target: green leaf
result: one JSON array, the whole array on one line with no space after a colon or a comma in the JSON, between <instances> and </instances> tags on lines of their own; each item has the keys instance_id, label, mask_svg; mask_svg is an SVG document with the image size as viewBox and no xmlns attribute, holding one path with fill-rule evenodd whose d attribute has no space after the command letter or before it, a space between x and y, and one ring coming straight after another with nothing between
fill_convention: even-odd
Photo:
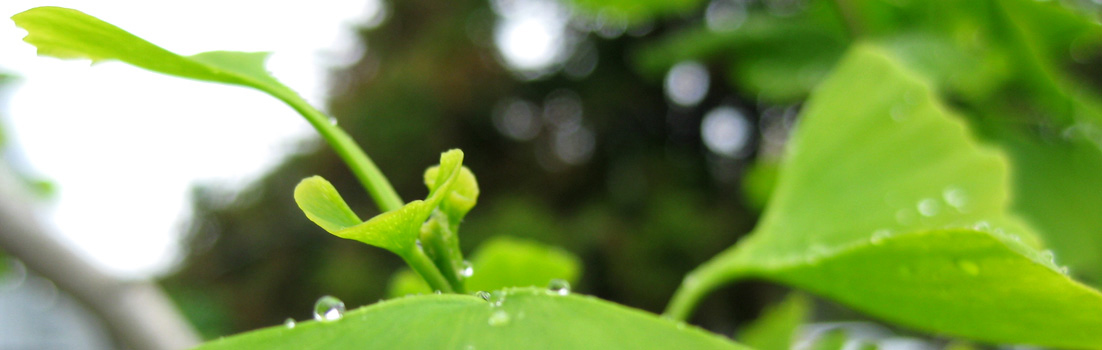
<instances>
[{"instance_id":1,"label":"green leaf","mask_svg":"<svg viewBox=\"0 0 1102 350\"><path fill-rule=\"evenodd\" d=\"M332 184L320 176L312 176L301 181L294 190L294 197L296 202L310 220L329 232L339 231L363 222L351 209L340 195Z\"/></svg>"},{"instance_id":2,"label":"green leaf","mask_svg":"<svg viewBox=\"0 0 1102 350\"><path fill-rule=\"evenodd\" d=\"M619 20L627 22L628 25L648 22L658 18L688 13L703 4L703 0L568 0L571 4L583 14L594 18L599 21Z\"/></svg>"},{"instance_id":3,"label":"green leaf","mask_svg":"<svg viewBox=\"0 0 1102 350\"><path fill-rule=\"evenodd\" d=\"M1098 219L1099 208L1102 208L1102 152L1096 144L1076 133L1075 127L1063 131L1064 137L1040 139L1000 123L990 123L986 126L993 142L998 143L1013 160L1015 189L1013 209L1044 234L1044 239L1062 263L1070 267L1072 275L1081 277L1096 287L1102 286L1102 220Z\"/></svg>"},{"instance_id":4,"label":"green leaf","mask_svg":"<svg viewBox=\"0 0 1102 350\"><path fill-rule=\"evenodd\" d=\"M808 321L812 307L807 297L799 293L792 293L781 303L764 311L760 317L737 334L737 339L744 344L758 350L791 350L796 336L796 332L800 326Z\"/></svg>"},{"instance_id":5,"label":"green leaf","mask_svg":"<svg viewBox=\"0 0 1102 350\"><path fill-rule=\"evenodd\" d=\"M572 254L558 248L527 240L506 236L495 236L481 245L472 256L471 261L473 275L466 280L466 288L470 291L489 291L512 287L546 287L552 279L561 279L575 285L580 278L582 266L580 260ZM416 294L427 294L432 292L431 288L419 277L410 270L403 269L397 272L391 280L387 295L394 297Z\"/></svg>"},{"instance_id":6,"label":"green leaf","mask_svg":"<svg viewBox=\"0 0 1102 350\"><path fill-rule=\"evenodd\" d=\"M295 200L308 218L330 233L339 237L355 240L389 250L404 257L413 249L420 232L420 227L443 199L458 175L463 156L460 150L452 150L442 154L440 160L442 185L434 189L424 201L416 200L406 204L396 210L385 212L363 222L354 214L332 185L320 177L316 176L305 179L295 188Z\"/></svg>"},{"instance_id":7,"label":"green leaf","mask_svg":"<svg viewBox=\"0 0 1102 350\"><path fill-rule=\"evenodd\" d=\"M119 60L149 70L171 75L200 80L247 86L270 92L285 93L289 91L268 74L263 65L267 53L210 52L188 57L178 55L153 44L110 24L76 10L58 7L39 7L15 15L12 18L18 26L29 31L24 41L37 47L39 55L71 59L89 59L95 62L106 60Z\"/></svg>"},{"instance_id":8,"label":"green leaf","mask_svg":"<svg viewBox=\"0 0 1102 350\"><path fill-rule=\"evenodd\" d=\"M793 138L772 198L756 230L747 238L689 275L668 312L681 317L705 292L734 280L755 277L778 281L833 298L870 314L913 328L992 342L1078 348L1102 348L1102 326L1102 294L1067 277L1052 260L1051 253L1037 250L1038 240L1021 221L1008 214L1009 180L1006 157L975 142L962 122L935 99L929 85L876 48L857 45L810 99Z\"/></svg>"},{"instance_id":9,"label":"green leaf","mask_svg":"<svg viewBox=\"0 0 1102 350\"><path fill-rule=\"evenodd\" d=\"M544 287L553 279L561 279L576 285L580 277L582 268L580 260L572 254L560 249L531 241L505 236L499 236L484 243L471 260L474 273L466 282L469 290L494 290L510 287L537 286Z\"/></svg>"},{"instance_id":10,"label":"green leaf","mask_svg":"<svg viewBox=\"0 0 1102 350\"><path fill-rule=\"evenodd\" d=\"M677 31L653 43L643 46L633 58L637 69L644 74L653 77L663 76L673 65L686 60L695 60L720 63L727 66L729 83L762 102L780 104L796 103L805 98L808 91L824 77L844 51L850 41L844 23L839 19L831 2L827 1L809 2L807 10L790 17L779 17L759 8L750 10L745 21L738 29L731 31L715 31L703 25L690 29Z\"/></svg>"},{"instance_id":11,"label":"green leaf","mask_svg":"<svg viewBox=\"0 0 1102 350\"><path fill-rule=\"evenodd\" d=\"M198 350L235 349L469 349L709 349L748 349L724 338L694 327L591 297L575 295L560 296L543 289L512 289L494 293L500 307L473 296L459 295L434 295L416 296L385 301L349 312L340 320L331 322L302 322L291 328L277 326L214 341L200 346Z\"/></svg>"}]
</instances>

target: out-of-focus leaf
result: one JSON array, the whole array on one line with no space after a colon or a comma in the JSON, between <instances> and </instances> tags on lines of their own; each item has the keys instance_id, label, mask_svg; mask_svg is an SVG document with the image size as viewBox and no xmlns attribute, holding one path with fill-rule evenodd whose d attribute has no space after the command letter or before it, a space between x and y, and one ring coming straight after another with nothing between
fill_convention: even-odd
<instances>
[{"instance_id":1,"label":"out-of-focus leaf","mask_svg":"<svg viewBox=\"0 0 1102 350\"><path fill-rule=\"evenodd\" d=\"M671 306L670 314L680 316L707 291L736 279L759 277L793 285L842 302L873 315L914 328L985 341L1076 348L1102 348L1102 333L1083 330L1102 329L1102 294L1067 277L1053 261L1050 253L1037 250L1039 242L1029 228L1009 213L1009 179L1007 158L973 140L964 124L937 101L930 86L880 50L869 46L856 46L809 101L790 144L774 194L759 225L749 237L690 274Z\"/></svg>"},{"instance_id":2,"label":"out-of-focus leaf","mask_svg":"<svg viewBox=\"0 0 1102 350\"><path fill-rule=\"evenodd\" d=\"M635 59L637 68L647 76L659 76L679 62L689 59L721 63L728 66L729 82L755 95L763 102L783 104L801 101L810 89L822 79L845 49L849 41L845 26L832 10L833 5L826 1L812 1L805 11L790 17L778 17L760 9L749 12L746 21L735 31L717 32L704 27L695 28L675 33L657 43L646 46L637 53Z\"/></svg>"},{"instance_id":3,"label":"out-of-focus leaf","mask_svg":"<svg viewBox=\"0 0 1102 350\"><path fill-rule=\"evenodd\" d=\"M583 13L598 19L625 21L628 25L646 22L662 17L684 14L699 7L703 2L702 0L568 0L572 5Z\"/></svg>"},{"instance_id":4,"label":"out-of-focus leaf","mask_svg":"<svg viewBox=\"0 0 1102 350\"><path fill-rule=\"evenodd\" d=\"M1075 126L1065 130L1060 135L1049 138L1032 137L999 123L986 124L991 139L1005 149L1012 160L1015 188L1013 209L1043 233L1045 241L1062 263L1069 266L1073 276L1080 276L1095 286L1102 285L1102 220L1098 219L1102 209L1102 150ZM1079 127L1087 128L1085 124Z\"/></svg>"},{"instance_id":5,"label":"out-of-focus leaf","mask_svg":"<svg viewBox=\"0 0 1102 350\"><path fill-rule=\"evenodd\" d=\"M764 311L760 317L737 334L737 338L741 343L758 350L790 350L795 339L797 329L809 319L811 310L811 304L807 297L798 293L792 293L784 301Z\"/></svg>"},{"instance_id":6,"label":"out-of-focus leaf","mask_svg":"<svg viewBox=\"0 0 1102 350\"><path fill-rule=\"evenodd\" d=\"M760 159L754 163L744 172L741 187L745 202L751 207L757 210L762 210L766 205L775 187L779 166L777 160L767 159Z\"/></svg>"},{"instance_id":7,"label":"out-of-focus leaf","mask_svg":"<svg viewBox=\"0 0 1102 350\"><path fill-rule=\"evenodd\" d=\"M537 286L547 286L552 279L560 279L573 283L577 282L581 274L581 262L577 257L563 250L531 241L503 236L499 236L483 244L471 260L474 271L473 275L467 279L467 287L471 290L495 290L508 287Z\"/></svg>"},{"instance_id":8,"label":"out-of-focus leaf","mask_svg":"<svg viewBox=\"0 0 1102 350\"><path fill-rule=\"evenodd\" d=\"M496 292L492 303L475 297L463 295L424 295L385 301L349 312L340 320L329 322L302 322L290 328L281 325L214 341L195 348L201 350L230 349L238 350L257 349L481 349L675 349L748 349L725 338L691 326L594 298L575 295L559 295L545 289L523 288Z\"/></svg>"},{"instance_id":9,"label":"out-of-focus leaf","mask_svg":"<svg viewBox=\"0 0 1102 350\"><path fill-rule=\"evenodd\" d=\"M547 286L552 279L560 279L575 285L581 274L581 264L580 259L563 250L535 242L506 236L497 236L482 244L470 259L473 273L466 281L466 288L471 291L489 291L510 287ZM396 297L414 294L427 294L432 292L431 288L418 276L408 269L404 269L397 272L391 281L388 293L392 297Z\"/></svg>"}]
</instances>

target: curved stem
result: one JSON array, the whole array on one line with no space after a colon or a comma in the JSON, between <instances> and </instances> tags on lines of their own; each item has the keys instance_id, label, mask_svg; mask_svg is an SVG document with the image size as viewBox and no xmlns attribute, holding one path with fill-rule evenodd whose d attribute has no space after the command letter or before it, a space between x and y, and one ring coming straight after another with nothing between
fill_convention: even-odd
<instances>
[{"instance_id":1,"label":"curved stem","mask_svg":"<svg viewBox=\"0 0 1102 350\"><path fill-rule=\"evenodd\" d=\"M663 314L663 316L676 320L685 321L689 318L700 300L709 292L714 288L703 284L695 272L687 275L675 293Z\"/></svg>"},{"instance_id":2,"label":"curved stem","mask_svg":"<svg viewBox=\"0 0 1102 350\"><path fill-rule=\"evenodd\" d=\"M447 293L453 293L455 290L432 261L425 253L421 247L416 246L403 256L403 258L409 266L421 276L429 285L432 289Z\"/></svg>"},{"instance_id":3,"label":"curved stem","mask_svg":"<svg viewBox=\"0 0 1102 350\"><path fill-rule=\"evenodd\" d=\"M664 317L684 321L690 317L700 301L711 292L720 287L747 276L750 272L737 265L716 264L715 259L698 267L687 275L675 293L663 314ZM721 253L720 258L725 254Z\"/></svg>"},{"instance_id":4,"label":"curved stem","mask_svg":"<svg viewBox=\"0 0 1102 350\"><path fill-rule=\"evenodd\" d=\"M439 211L435 211L428 223L422 231L421 240L435 265L458 293L465 293L464 278L459 272L463 269L463 258L459 250L455 233L449 227L447 215Z\"/></svg>"},{"instance_id":5,"label":"curved stem","mask_svg":"<svg viewBox=\"0 0 1102 350\"><path fill-rule=\"evenodd\" d=\"M304 117L322 136L350 168L353 173L372 197L382 212L399 209L404 203L387 179L370 158L355 142L346 132L330 122L329 117L313 107L290 89L286 91L267 91L289 105Z\"/></svg>"}]
</instances>

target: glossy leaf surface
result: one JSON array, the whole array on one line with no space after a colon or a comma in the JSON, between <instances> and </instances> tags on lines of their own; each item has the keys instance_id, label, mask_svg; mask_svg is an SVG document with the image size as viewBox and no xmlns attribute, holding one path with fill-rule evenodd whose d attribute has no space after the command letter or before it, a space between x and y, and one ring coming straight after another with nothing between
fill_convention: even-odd
<instances>
[{"instance_id":1,"label":"glossy leaf surface","mask_svg":"<svg viewBox=\"0 0 1102 350\"><path fill-rule=\"evenodd\" d=\"M864 44L853 49L808 102L779 175L777 186L759 225L750 236L689 275L670 312L682 316L684 306L703 292L737 279L756 277L782 282L827 296L879 317L923 330L1000 343L1019 343L1076 348L1102 348L1102 295L1063 274L1028 226L1009 214L1009 180L1007 158L973 140L963 122L938 102L929 85L880 50Z\"/></svg>"},{"instance_id":2,"label":"glossy leaf surface","mask_svg":"<svg viewBox=\"0 0 1102 350\"><path fill-rule=\"evenodd\" d=\"M555 294L545 289L528 288L497 292L491 301L464 295L422 295L385 301L349 312L340 320L332 322L301 322L293 328L277 326L211 342L197 348L203 350L228 349L460 349L698 349L748 349L724 338L684 324L587 296ZM499 307L491 303L501 302Z\"/></svg>"}]
</instances>

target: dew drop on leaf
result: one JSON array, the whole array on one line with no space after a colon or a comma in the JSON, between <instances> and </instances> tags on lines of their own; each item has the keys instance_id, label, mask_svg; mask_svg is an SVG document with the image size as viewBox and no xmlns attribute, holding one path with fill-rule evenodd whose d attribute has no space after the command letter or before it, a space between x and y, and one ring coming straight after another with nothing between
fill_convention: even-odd
<instances>
[{"instance_id":1,"label":"dew drop on leaf","mask_svg":"<svg viewBox=\"0 0 1102 350\"><path fill-rule=\"evenodd\" d=\"M917 205L918 212L924 216L931 217L937 215L940 211L940 206L939 202L931 198L927 198L920 201Z\"/></svg>"},{"instance_id":2,"label":"dew drop on leaf","mask_svg":"<svg viewBox=\"0 0 1102 350\"><path fill-rule=\"evenodd\" d=\"M497 310L491 314L488 320L488 324L491 326L503 326L508 324L512 320L508 313L503 310Z\"/></svg>"},{"instance_id":3,"label":"dew drop on leaf","mask_svg":"<svg viewBox=\"0 0 1102 350\"><path fill-rule=\"evenodd\" d=\"M491 302L491 307L498 307L502 306L502 305L505 300L505 293L503 292L494 292L496 293L491 293L490 304Z\"/></svg>"},{"instance_id":4,"label":"dew drop on leaf","mask_svg":"<svg viewBox=\"0 0 1102 350\"><path fill-rule=\"evenodd\" d=\"M326 295L318 299L314 307L314 311L313 315L316 320L325 322L338 320L342 318L345 311L345 305L342 301L335 297Z\"/></svg>"},{"instance_id":5,"label":"dew drop on leaf","mask_svg":"<svg viewBox=\"0 0 1102 350\"><path fill-rule=\"evenodd\" d=\"M552 279L549 284L549 289L550 291L559 295L569 295L571 291L570 290L570 285L567 281L560 279Z\"/></svg>"},{"instance_id":6,"label":"dew drop on leaf","mask_svg":"<svg viewBox=\"0 0 1102 350\"><path fill-rule=\"evenodd\" d=\"M885 229L881 229L874 231L870 239L870 243L874 245L878 245L882 244L885 239L889 238L892 234L891 230Z\"/></svg>"},{"instance_id":7,"label":"dew drop on leaf","mask_svg":"<svg viewBox=\"0 0 1102 350\"><path fill-rule=\"evenodd\" d=\"M293 329L296 325L296 323L294 319L292 318L286 318L283 324L286 328L291 329Z\"/></svg>"},{"instance_id":8,"label":"dew drop on leaf","mask_svg":"<svg viewBox=\"0 0 1102 350\"><path fill-rule=\"evenodd\" d=\"M460 271L460 275L465 278L468 278L472 276L474 272L472 264L468 261L464 260L462 264L462 268Z\"/></svg>"},{"instance_id":9,"label":"dew drop on leaf","mask_svg":"<svg viewBox=\"0 0 1102 350\"><path fill-rule=\"evenodd\" d=\"M943 191L942 196L946 203L958 210L962 210L967 203L968 199L966 193L962 189L955 187L948 187Z\"/></svg>"},{"instance_id":10,"label":"dew drop on leaf","mask_svg":"<svg viewBox=\"0 0 1102 350\"><path fill-rule=\"evenodd\" d=\"M489 301L491 297L491 295L489 292L483 291L479 291L475 293L475 297L476 296L486 301Z\"/></svg>"}]
</instances>

